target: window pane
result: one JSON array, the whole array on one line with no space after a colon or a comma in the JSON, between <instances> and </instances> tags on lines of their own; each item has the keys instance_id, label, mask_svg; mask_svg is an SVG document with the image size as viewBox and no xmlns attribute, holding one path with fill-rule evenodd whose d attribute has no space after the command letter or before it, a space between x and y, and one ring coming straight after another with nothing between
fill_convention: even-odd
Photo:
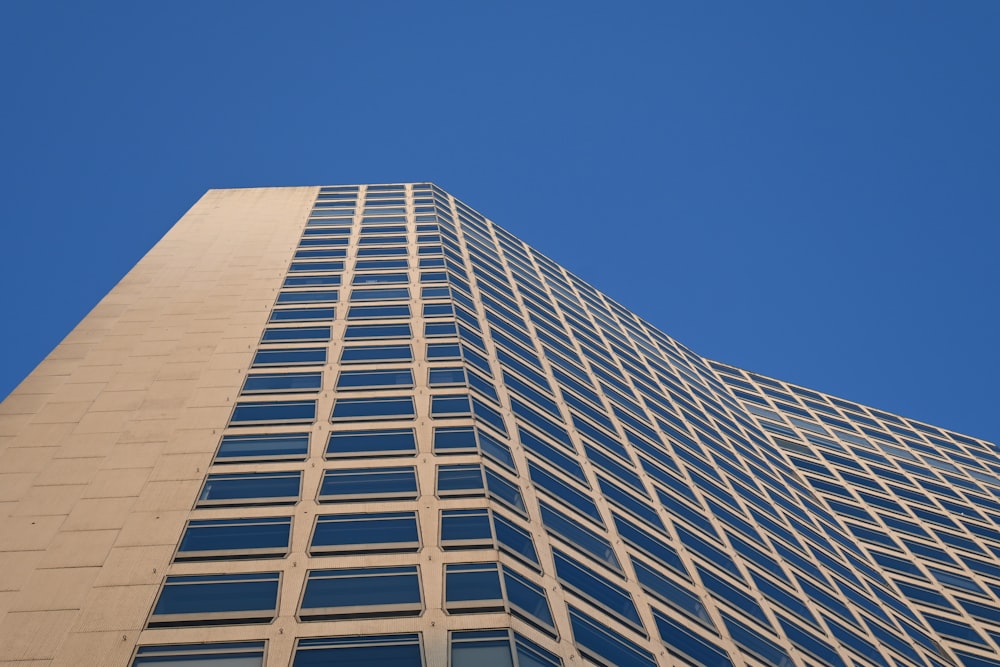
<instances>
[{"instance_id":1,"label":"window pane","mask_svg":"<svg viewBox=\"0 0 1000 667\"><path fill-rule=\"evenodd\" d=\"M390 361L412 361L412 351L409 345L373 345L369 346L355 346L342 348L341 363L356 363Z\"/></svg>"},{"instance_id":2,"label":"window pane","mask_svg":"<svg viewBox=\"0 0 1000 667\"><path fill-rule=\"evenodd\" d=\"M189 521L179 545L176 561L214 559L278 557L283 556L287 553L291 526L291 517L263 517L259 518L204 520L195 520Z\"/></svg>"},{"instance_id":3,"label":"window pane","mask_svg":"<svg viewBox=\"0 0 1000 667\"><path fill-rule=\"evenodd\" d=\"M322 386L322 373L318 372L310 373L292 373L252 374L247 376L242 390L242 394L265 393L288 393L317 392Z\"/></svg>"},{"instance_id":4,"label":"window pane","mask_svg":"<svg viewBox=\"0 0 1000 667\"><path fill-rule=\"evenodd\" d=\"M299 499L301 472L261 472L259 473L212 474L207 477L197 503L197 507L205 507L221 505L237 506L244 505L277 504L291 504Z\"/></svg>"},{"instance_id":5,"label":"window pane","mask_svg":"<svg viewBox=\"0 0 1000 667\"><path fill-rule=\"evenodd\" d=\"M394 567L317 570L308 573L300 614L302 620L319 620L343 617L360 618L368 616L418 615L422 608L417 566Z\"/></svg>"},{"instance_id":6,"label":"window pane","mask_svg":"<svg viewBox=\"0 0 1000 667\"><path fill-rule=\"evenodd\" d=\"M229 435L223 437L214 461L215 464L258 461L304 460L308 453L309 433L277 433L275 434Z\"/></svg>"},{"instance_id":7,"label":"window pane","mask_svg":"<svg viewBox=\"0 0 1000 667\"><path fill-rule=\"evenodd\" d=\"M379 430L336 432L331 433L326 452L327 458L359 456L386 455L411 455L416 453L416 444L413 429L385 429Z\"/></svg>"},{"instance_id":8,"label":"window pane","mask_svg":"<svg viewBox=\"0 0 1000 667\"><path fill-rule=\"evenodd\" d=\"M309 552L313 556L336 553L376 551L380 552L415 551L419 548L419 537L415 512L386 512L378 513L332 515L318 516Z\"/></svg>"},{"instance_id":9,"label":"window pane","mask_svg":"<svg viewBox=\"0 0 1000 667\"><path fill-rule=\"evenodd\" d=\"M414 416L414 404L411 396L379 399L338 399L334 407L332 420L354 420L375 419L410 418Z\"/></svg>"},{"instance_id":10,"label":"window pane","mask_svg":"<svg viewBox=\"0 0 1000 667\"><path fill-rule=\"evenodd\" d=\"M262 337L262 342L316 342L327 341L330 339L331 331L330 327L296 327L292 328L270 328L266 329Z\"/></svg>"},{"instance_id":11,"label":"window pane","mask_svg":"<svg viewBox=\"0 0 1000 667\"><path fill-rule=\"evenodd\" d=\"M423 663L419 634L410 634L352 637L298 639L292 667L328 667L332 665L339 667L422 667Z\"/></svg>"},{"instance_id":12,"label":"window pane","mask_svg":"<svg viewBox=\"0 0 1000 667\"><path fill-rule=\"evenodd\" d=\"M237 623L261 623L271 621L275 614L279 585L279 572L217 575L168 576L153 611L148 627L156 627Z\"/></svg>"},{"instance_id":13,"label":"window pane","mask_svg":"<svg viewBox=\"0 0 1000 667\"><path fill-rule=\"evenodd\" d=\"M186 665L190 667L263 667L263 662L265 642L260 641L240 642L197 644L178 644L162 646L144 646L137 649L132 667L162 667Z\"/></svg>"},{"instance_id":14,"label":"window pane","mask_svg":"<svg viewBox=\"0 0 1000 667\"><path fill-rule=\"evenodd\" d=\"M316 401L270 401L268 402L238 402L235 408L231 420L231 425L236 425L258 423L312 423L315 419Z\"/></svg>"},{"instance_id":15,"label":"window pane","mask_svg":"<svg viewBox=\"0 0 1000 667\"><path fill-rule=\"evenodd\" d=\"M321 365L325 363L327 358L327 348L279 348L258 350L253 361L253 367L304 365Z\"/></svg>"},{"instance_id":16,"label":"window pane","mask_svg":"<svg viewBox=\"0 0 1000 667\"><path fill-rule=\"evenodd\" d=\"M501 610L504 606L498 567L496 563L479 563L475 564L448 564L445 569L445 599L446 609L450 612Z\"/></svg>"},{"instance_id":17,"label":"window pane","mask_svg":"<svg viewBox=\"0 0 1000 667\"><path fill-rule=\"evenodd\" d=\"M346 502L377 499L411 499L417 497L417 482L415 470L412 466L369 469L325 470L320 491L320 502Z\"/></svg>"},{"instance_id":18,"label":"window pane","mask_svg":"<svg viewBox=\"0 0 1000 667\"><path fill-rule=\"evenodd\" d=\"M342 371L338 379L337 390L350 390L369 389L389 387L413 387L413 372L407 369L384 371Z\"/></svg>"}]
</instances>

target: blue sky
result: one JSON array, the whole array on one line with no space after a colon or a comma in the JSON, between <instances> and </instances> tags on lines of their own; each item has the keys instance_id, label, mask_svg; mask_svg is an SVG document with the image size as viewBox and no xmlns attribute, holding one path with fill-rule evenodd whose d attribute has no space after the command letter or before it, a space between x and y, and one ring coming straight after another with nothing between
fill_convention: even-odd
<instances>
[{"instance_id":1,"label":"blue sky","mask_svg":"<svg viewBox=\"0 0 1000 667\"><path fill-rule=\"evenodd\" d=\"M9 392L208 188L433 180L698 352L715 359L994 441L1000 440L997 331L1000 320L1000 2L507 2L216 2L202 3L5 3L0 20L2 71L0 281L8 287L0 336L0 397Z\"/></svg>"}]
</instances>

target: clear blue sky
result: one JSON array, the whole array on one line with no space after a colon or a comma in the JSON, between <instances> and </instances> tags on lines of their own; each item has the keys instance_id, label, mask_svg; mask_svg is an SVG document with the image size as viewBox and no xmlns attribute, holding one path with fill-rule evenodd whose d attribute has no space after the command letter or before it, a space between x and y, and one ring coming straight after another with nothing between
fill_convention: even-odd
<instances>
[{"instance_id":1,"label":"clear blue sky","mask_svg":"<svg viewBox=\"0 0 1000 667\"><path fill-rule=\"evenodd\" d=\"M50 3L18 0L4 3L0 20L2 76L0 281L7 287L0 333L0 397L9 392L208 188L432 180L705 356L995 441L1000 439L998 323L1000 312L1000 2L511 2L300 2Z\"/></svg>"}]
</instances>

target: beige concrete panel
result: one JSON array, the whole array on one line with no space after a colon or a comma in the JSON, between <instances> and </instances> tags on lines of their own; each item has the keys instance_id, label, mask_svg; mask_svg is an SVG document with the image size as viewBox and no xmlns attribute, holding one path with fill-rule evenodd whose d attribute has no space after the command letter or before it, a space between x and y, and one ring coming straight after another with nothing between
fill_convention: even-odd
<instances>
[{"instance_id":1,"label":"beige concrete panel","mask_svg":"<svg viewBox=\"0 0 1000 667\"><path fill-rule=\"evenodd\" d=\"M209 407L218 407L225 406L231 410L233 399L238 394L238 387L232 388L202 388L194 390L189 397L191 405L199 405Z\"/></svg>"},{"instance_id":2,"label":"beige concrete panel","mask_svg":"<svg viewBox=\"0 0 1000 667\"><path fill-rule=\"evenodd\" d=\"M98 567L103 565L118 535L119 530L110 529L106 530L61 531L56 535L42 557L37 560L38 567L43 568L76 567Z\"/></svg>"},{"instance_id":3,"label":"beige concrete panel","mask_svg":"<svg viewBox=\"0 0 1000 667\"><path fill-rule=\"evenodd\" d=\"M11 513L12 516L65 516L70 513L87 488L87 484L34 486L25 493Z\"/></svg>"},{"instance_id":4,"label":"beige concrete panel","mask_svg":"<svg viewBox=\"0 0 1000 667\"><path fill-rule=\"evenodd\" d=\"M51 667L80 667L84 664L95 667L123 667L129 663L137 634L131 632L125 633L113 631L111 632L70 632L58 650L57 655L51 663Z\"/></svg>"},{"instance_id":5,"label":"beige concrete panel","mask_svg":"<svg viewBox=\"0 0 1000 667\"><path fill-rule=\"evenodd\" d=\"M51 394L47 393L37 393L33 394L25 393L17 393L9 397L0 404L0 414L5 415L28 414L33 414L39 411L50 399Z\"/></svg>"},{"instance_id":6,"label":"beige concrete panel","mask_svg":"<svg viewBox=\"0 0 1000 667\"><path fill-rule=\"evenodd\" d=\"M81 418L75 430L75 433L83 434L92 433L118 433L124 430L125 425L134 414L130 411L114 411L112 412L104 412L88 413Z\"/></svg>"},{"instance_id":7,"label":"beige concrete panel","mask_svg":"<svg viewBox=\"0 0 1000 667\"><path fill-rule=\"evenodd\" d=\"M169 563L174 551L174 545L160 545L156 546L144 546L116 547L111 550L96 582L96 586L118 586L142 584L157 585L162 581L166 567Z\"/></svg>"},{"instance_id":8,"label":"beige concrete panel","mask_svg":"<svg viewBox=\"0 0 1000 667\"><path fill-rule=\"evenodd\" d=\"M177 425L178 420L170 417L165 419L157 419L135 420L129 422L125 429L121 434L118 443L164 443L170 439Z\"/></svg>"},{"instance_id":9,"label":"beige concrete panel","mask_svg":"<svg viewBox=\"0 0 1000 667\"><path fill-rule=\"evenodd\" d=\"M211 464L212 455L208 452L193 454L170 454L162 456L150 476L150 481L183 480L200 480L204 479L207 467Z\"/></svg>"},{"instance_id":10,"label":"beige concrete panel","mask_svg":"<svg viewBox=\"0 0 1000 667\"><path fill-rule=\"evenodd\" d=\"M47 375L39 373L35 370L23 380L11 393L6 400L16 396L34 394L51 394L59 390L65 383L68 377L68 374L58 375Z\"/></svg>"},{"instance_id":11,"label":"beige concrete panel","mask_svg":"<svg viewBox=\"0 0 1000 667\"><path fill-rule=\"evenodd\" d=\"M172 547L177 544L180 533L190 512L186 509L172 511L134 512L129 515L119 534L114 546L170 545Z\"/></svg>"},{"instance_id":12,"label":"beige concrete panel","mask_svg":"<svg viewBox=\"0 0 1000 667\"><path fill-rule=\"evenodd\" d=\"M74 377L70 377L62 388L62 392L72 395L75 400L86 401L93 401L104 389L107 383L103 382L76 382Z\"/></svg>"},{"instance_id":13,"label":"beige concrete panel","mask_svg":"<svg viewBox=\"0 0 1000 667\"><path fill-rule=\"evenodd\" d=\"M16 436L12 444L39 447L62 444L70 438L75 424L28 424ZM0 417L1 422L4 417Z\"/></svg>"},{"instance_id":14,"label":"beige concrete panel","mask_svg":"<svg viewBox=\"0 0 1000 667\"><path fill-rule=\"evenodd\" d=\"M115 498L83 499L79 501L68 516L63 527L66 530L85 530L114 529L122 527L131 509L136 502L136 498Z\"/></svg>"},{"instance_id":15,"label":"beige concrete panel","mask_svg":"<svg viewBox=\"0 0 1000 667\"><path fill-rule=\"evenodd\" d=\"M27 579L43 557L46 552L38 551L6 551L0 553L0 591L19 591Z\"/></svg>"},{"instance_id":16,"label":"beige concrete panel","mask_svg":"<svg viewBox=\"0 0 1000 667\"><path fill-rule=\"evenodd\" d=\"M66 440L55 459L79 459L97 457L106 457L112 450L117 439L117 433L107 433L85 434L74 433Z\"/></svg>"},{"instance_id":17,"label":"beige concrete panel","mask_svg":"<svg viewBox=\"0 0 1000 667\"><path fill-rule=\"evenodd\" d=\"M155 585L135 585L131 586L114 586L93 588L78 617L78 622L71 627L75 632L118 630L137 630L144 625L159 586Z\"/></svg>"},{"instance_id":18,"label":"beige concrete panel","mask_svg":"<svg viewBox=\"0 0 1000 667\"><path fill-rule=\"evenodd\" d=\"M196 380L200 375L203 369L203 364L198 362L170 362L163 363L157 376L157 381L172 380Z\"/></svg>"},{"instance_id":19,"label":"beige concrete panel","mask_svg":"<svg viewBox=\"0 0 1000 667\"><path fill-rule=\"evenodd\" d=\"M0 415L0 436L16 436L29 422L31 415L21 414L8 415Z\"/></svg>"},{"instance_id":20,"label":"beige concrete panel","mask_svg":"<svg viewBox=\"0 0 1000 667\"><path fill-rule=\"evenodd\" d=\"M53 569L36 570L28 579L11 608L11 612L76 609L82 605L100 571L99 567L74 567Z\"/></svg>"},{"instance_id":21,"label":"beige concrete panel","mask_svg":"<svg viewBox=\"0 0 1000 667\"><path fill-rule=\"evenodd\" d=\"M106 383L118 373L121 366L117 364L106 364L108 365L81 366L72 375L74 382L83 383L99 382Z\"/></svg>"},{"instance_id":22,"label":"beige concrete panel","mask_svg":"<svg viewBox=\"0 0 1000 667\"><path fill-rule=\"evenodd\" d=\"M42 611L8 612L0 621L0 635L6 639L0 646L0 660L42 660L51 659L77 616L77 610L60 610L58 611Z\"/></svg>"},{"instance_id":23,"label":"beige concrete panel","mask_svg":"<svg viewBox=\"0 0 1000 667\"><path fill-rule=\"evenodd\" d=\"M89 411L94 412L115 411L122 410L135 410L141 405L145 399L145 393L141 391L103 391L96 397L91 406Z\"/></svg>"},{"instance_id":24,"label":"beige concrete panel","mask_svg":"<svg viewBox=\"0 0 1000 667\"><path fill-rule=\"evenodd\" d=\"M45 549L51 542L54 536L65 520L64 516L13 517L0 518L0 533L4 538L0 543L0 552L13 551L36 551Z\"/></svg>"},{"instance_id":25,"label":"beige concrete panel","mask_svg":"<svg viewBox=\"0 0 1000 667\"><path fill-rule=\"evenodd\" d=\"M48 423L78 423L85 414L91 405L91 401L76 401L74 402L48 402L36 413L32 420L35 423L41 424Z\"/></svg>"},{"instance_id":26,"label":"beige concrete panel","mask_svg":"<svg viewBox=\"0 0 1000 667\"><path fill-rule=\"evenodd\" d=\"M164 442L124 442L114 445L108 456L101 462L100 469L105 470L124 470L134 468L153 468L164 449Z\"/></svg>"},{"instance_id":27,"label":"beige concrete panel","mask_svg":"<svg viewBox=\"0 0 1000 667\"><path fill-rule=\"evenodd\" d=\"M238 390L242 383L243 375L239 370L207 370L199 377L199 387L214 387Z\"/></svg>"},{"instance_id":28,"label":"beige concrete panel","mask_svg":"<svg viewBox=\"0 0 1000 667\"><path fill-rule=\"evenodd\" d=\"M58 451L58 447L50 447L28 446L24 447L8 446L14 443L13 436L0 440L0 470L11 473L20 472L38 472L44 469Z\"/></svg>"},{"instance_id":29,"label":"beige concrete panel","mask_svg":"<svg viewBox=\"0 0 1000 667\"><path fill-rule=\"evenodd\" d=\"M0 660L0 667L47 667L52 664L52 660L47 659L41 660L22 660L12 661Z\"/></svg>"},{"instance_id":30,"label":"beige concrete panel","mask_svg":"<svg viewBox=\"0 0 1000 667\"><path fill-rule=\"evenodd\" d=\"M135 504L135 511L178 510L191 509L201 485L201 479L182 481L160 481L147 483Z\"/></svg>"},{"instance_id":31,"label":"beige concrete panel","mask_svg":"<svg viewBox=\"0 0 1000 667\"><path fill-rule=\"evenodd\" d=\"M145 391L153 382L156 375L155 371L139 371L128 369L118 373L107 382L106 389L112 391Z\"/></svg>"},{"instance_id":32,"label":"beige concrete panel","mask_svg":"<svg viewBox=\"0 0 1000 667\"><path fill-rule=\"evenodd\" d=\"M184 412L184 427L193 429L202 428L223 428L227 425L232 409L232 405L221 405L223 406L199 407L189 407Z\"/></svg>"},{"instance_id":33,"label":"beige concrete panel","mask_svg":"<svg viewBox=\"0 0 1000 667\"><path fill-rule=\"evenodd\" d=\"M38 473L29 472L24 473L0 473L0 502L9 501L15 501L21 498L31 486Z\"/></svg>"},{"instance_id":34,"label":"beige concrete panel","mask_svg":"<svg viewBox=\"0 0 1000 667\"><path fill-rule=\"evenodd\" d=\"M104 457L57 458L42 472L38 476L35 483L42 486L50 485L83 484L90 483Z\"/></svg>"},{"instance_id":35,"label":"beige concrete panel","mask_svg":"<svg viewBox=\"0 0 1000 667\"><path fill-rule=\"evenodd\" d=\"M60 360L80 359L84 358L93 347L93 342L80 342L64 340L48 355L47 359Z\"/></svg>"},{"instance_id":36,"label":"beige concrete panel","mask_svg":"<svg viewBox=\"0 0 1000 667\"><path fill-rule=\"evenodd\" d=\"M119 470L102 470L97 472L84 495L85 498L138 497L152 469L148 468L134 468L125 473Z\"/></svg>"}]
</instances>

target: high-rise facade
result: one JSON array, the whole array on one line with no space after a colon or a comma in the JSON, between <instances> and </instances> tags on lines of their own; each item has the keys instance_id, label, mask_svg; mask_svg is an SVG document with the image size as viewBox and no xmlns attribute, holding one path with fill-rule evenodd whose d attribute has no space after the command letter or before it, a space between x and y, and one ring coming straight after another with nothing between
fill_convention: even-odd
<instances>
[{"instance_id":1,"label":"high-rise facade","mask_svg":"<svg viewBox=\"0 0 1000 667\"><path fill-rule=\"evenodd\" d=\"M1000 454L996 445L703 359L432 184L210 190L0 407L0 666L157 665L307 667L322 665L571 667L575 665L1000 666Z\"/></svg>"}]
</instances>

